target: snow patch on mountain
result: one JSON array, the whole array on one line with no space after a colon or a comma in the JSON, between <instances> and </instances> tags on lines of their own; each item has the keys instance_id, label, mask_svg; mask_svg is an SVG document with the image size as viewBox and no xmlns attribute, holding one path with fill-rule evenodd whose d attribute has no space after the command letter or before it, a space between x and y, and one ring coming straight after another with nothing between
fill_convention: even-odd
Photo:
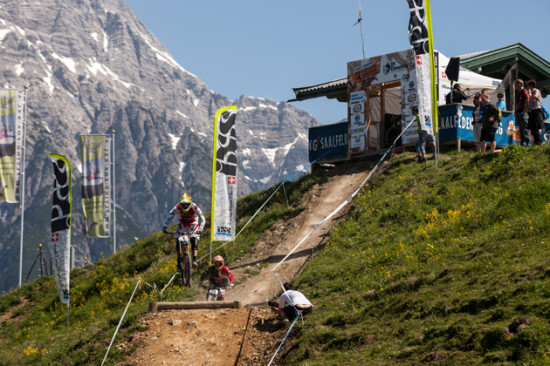
<instances>
[{"instance_id":1,"label":"snow patch on mountain","mask_svg":"<svg viewBox=\"0 0 550 366\"><path fill-rule=\"evenodd\" d=\"M181 137L176 136L170 133L168 133L169 138L170 137L172 148L174 150L176 150L178 144L181 138Z\"/></svg>"},{"instance_id":2,"label":"snow patch on mountain","mask_svg":"<svg viewBox=\"0 0 550 366\"><path fill-rule=\"evenodd\" d=\"M52 57L62 62L71 72L76 73L76 64L74 60L72 58L59 56L57 53L53 52L51 53Z\"/></svg>"},{"instance_id":3,"label":"snow patch on mountain","mask_svg":"<svg viewBox=\"0 0 550 366\"><path fill-rule=\"evenodd\" d=\"M17 76L19 76L24 72L24 68L22 63L17 65L16 64L15 68Z\"/></svg>"},{"instance_id":4,"label":"snow patch on mountain","mask_svg":"<svg viewBox=\"0 0 550 366\"><path fill-rule=\"evenodd\" d=\"M96 76L98 72L102 73L103 75L111 77L111 78L120 83L128 89L132 86L136 86L134 84L123 81L117 74L108 68L104 65L96 61L96 57L89 59L90 64L88 65L87 66L90 71L95 76Z\"/></svg>"},{"instance_id":5,"label":"snow patch on mountain","mask_svg":"<svg viewBox=\"0 0 550 366\"><path fill-rule=\"evenodd\" d=\"M176 113L180 115L185 118L189 118L190 117L178 110L176 110Z\"/></svg>"},{"instance_id":6,"label":"snow patch on mountain","mask_svg":"<svg viewBox=\"0 0 550 366\"><path fill-rule=\"evenodd\" d=\"M10 29L0 29L0 41L2 41L5 37L5 36L11 32L13 31Z\"/></svg>"}]
</instances>

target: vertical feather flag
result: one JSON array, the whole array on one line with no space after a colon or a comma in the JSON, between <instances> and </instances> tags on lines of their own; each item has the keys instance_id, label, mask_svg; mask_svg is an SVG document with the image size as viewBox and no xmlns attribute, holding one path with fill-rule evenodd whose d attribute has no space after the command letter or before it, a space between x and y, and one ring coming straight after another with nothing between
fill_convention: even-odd
<instances>
[{"instance_id":1,"label":"vertical feather flag","mask_svg":"<svg viewBox=\"0 0 550 366\"><path fill-rule=\"evenodd\" d=\"M26 92L7 89L0 89L0 201L4 201L14 203L21 201L21 172L23 164L22 152L24 141L24 124L26 100Z\"/></svg>"},{"instance_id":2,"label":"vertical feather flag","mask_svg":"<svg viewBox=\"0 0 550 366\"><path fill-rule=\"evenodd\" d=\"M49 154L53 164L54 172L53 203L51 215L51 238L49 247L50 253L53 263L54 274L60 296L61 303L69 305L69 285L70 263L70 248L71 206L72 202L71 183L72 177L70 164L66 158L60 155L54 154Z\"/></svg>"},{"instance_id":3,"label":"vertical feather flag","mask_svg":"<svg viewBox=\"0 0 550 366\"><path fill-rule=\"evenodd\" d=\"M109 135L81 135L82 182L83 229L84 234L89 237L110 237L111 201L111 139Z\"/></svg>"},{"instance_id":4,"label":"vertical feather flag","mask_svg":"<svg viewBox=\"0 0 550 366\"><path fill-rule=\"evenodd\" d=\"M235 124L235 120L238 107L234 106L230 106L219 109L216 113L214 123L213 167L212 180L211 232L211 241L229 241L235 239L236 217L237 185L237 157L236 152L237 146Z\"/></svg>"},{"instance_id":5,"label":"vertical feather flag","mask_svg":"<svg viewBox=\"0 0 550 366\"><path fill-rule=\"evenodd\" d=\"M409 38L410 43L414 51L416 62L415 70L416 70L419 101L418 109L423 129L434 135L437 135L438 127L437 93L435 63L431 19L430 0L407 0L410 10L410 18L408 30Z\"/></svg>"}]
</instances>

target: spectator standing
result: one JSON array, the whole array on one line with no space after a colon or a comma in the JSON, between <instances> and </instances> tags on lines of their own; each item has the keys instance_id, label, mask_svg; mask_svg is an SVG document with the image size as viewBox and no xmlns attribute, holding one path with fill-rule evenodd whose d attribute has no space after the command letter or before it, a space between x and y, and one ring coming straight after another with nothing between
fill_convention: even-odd
<instances>
[{"instance_id":1,"label":"spectator standing","mask_svg":"<svg viewBox=\"0 0 550 366\"><path fill-rule=\"evenodd\" d=\"M527 85L530 94L529 103L529 110L528 127L533 137L535 145L540 145L541 143L540 129L544 128L544 117L542 109L542 98L541 93L536 87L536 81L532 80L528 80Z\"/></svg>"},{"instance_id":2,"label":"spectator standing","mask_svg":"<svg viewBox=\"0 0 550 366\"><path fill-rule=\"evenodd\" d=\"M467 97L463 91L461 85L457 83L458 84L454 84L452 91L446 95L446 103L449 104L453 103L457 103L461 104L464 100L467 100Z\"/></svg>"},{"instance_id":3,"label":"spectator standing","mask_svg":"<svg viewBox=\"0 0 550 366\"><path fill-rule=\"evenodd\" d=\"M488 95L486 94L481 96L482 107L481 108L481 116L482 114L481 123L482 127L481 134L481 152L486 152L486 143L489 142L491 152L495 152L496 146L495 136L500 123L500 113L498 107L491 103Z\"/></svg>"},{"instance_id":4,"label":"spectator standing","mask_svg":"<svg viewBox=\"0 0 550 366\"><path fill-rule=\"evenodd\" d=\"M499 90L497 93L497 96L498 100L496 104L497 107L502 111L504 111L506 108L506 103L504 97L504 92L503 92Z\"/></svg>"},{"instance_id":5,"label":"spectator standing","mask_svg":"<svg viewBox=\"0 0 550 366\"><path fill-rule=\"evenodd\" d=\"M436 144L434 138L431 134L427 134L427 135L425 139L425 148L427 152L428 148L431 148L433 152L433 154L432 158L434 158L435 160L436 154Z\"/></svg>"},{"instance_id":6,"label":"spectator standing","mask_svg":"<svg viewBox=\"0 0 550 366\"><path fill-rule=\"evenodd\" d=\"M481 123L481 100L480 102L481 95L480 93L476 93L473 100L474 104L473 119L472 124L473 132L473 136L476 149L477 152L481 151L481 128L482 130Z\"/></svg>"},{"instance_id":7,"label":"spectator standing","mask_svg":"<svg viewBox=\"0 0 550 366\"><path fill-rule=\"evenodd\" d=\"M528 91L524 87L524 83L522 79L517 79L514 84L517 91L516 102L515 119L519 130L520 138L520 146L528 146L530 141L529 132L527 128L528 122L529 95Z\"/></svg>"},{"instance_id":8,"label":"spectator standing","mask_svg":"<svg viewBox=\"0 0 550 366\"><path fill-rule=\"evenodd\" d=\"M422 126L420 121L420 117L418 113L418 109L417 105L412 107L412 112L416 119L417 125L417 127L418 137L416 142L417 160L418 163L423 162L425 162L425 148L424 141L427 134L427 132L422 129Z\"/></svg>"}]
</instances>

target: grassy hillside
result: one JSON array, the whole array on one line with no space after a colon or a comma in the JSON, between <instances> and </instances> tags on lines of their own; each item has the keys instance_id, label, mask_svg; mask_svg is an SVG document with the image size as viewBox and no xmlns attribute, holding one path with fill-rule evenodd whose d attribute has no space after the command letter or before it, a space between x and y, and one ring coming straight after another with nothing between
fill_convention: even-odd
<instances>
[{"instance_id":1,"label":"grassy hillside","mask_svg":"<svg viewBox=\"0 0 550 366\"><path fill-rule=\"evenodd\" d=\"M171 237L158 232L107 258L103 258L93 265L71 271L69 326L67 334L67 307L60 303L55 281L52 276L41 278L32 283L0 296L0 365L97 365L101 364L115 330L138 282L142 280L119 331L115 345L110 351L107 364L111 365L122 359L126 351L115 347L139 328L137 319L147 312L149 301L180 301L191 300L199 292L194 288L182 288L180 280L176 279L173 285L160 292L174 274L176 266L174 242ZM229 244L216 253L223 254L228 264L240 257L252 247L260 235L275 222L282 217L290 218L304 208L287 205L287 200L294 203L314 184L327 179L322 173L304 177L300 182L285 185L286 189L277 191L269 202L237 239L235 245ZM271 189L248 196L238 201L239 230L245 225L275 190ZM209 222L199 244L199 257L207 254L209 243ZM194 274L195 282L207 264L205 259Z\"/></svg>"},{"instance_id":2,"label":"grassy hillside","mask_svg":"<svg viewBox=\"0 0 550 366\"><path fill-rule=\"evenodd\" d=\"M315 365L414 365L435 363L457 365L503 364L549 365L550 359L550 149L541 147L525 149L511 147L498 154L475 155L467 153L444 155L435 169L432 165L416 164L412 154L394 155L393 167L365 189L357 200L350 216L331 235L328 245L311 262L295 282L316 306L314 312L302 327L299 321L290 352L286 354L286 364Z\"/></svg>"},{"instance_id":3,"label":"grassy hillside","mask_svg":"<svg viewBox=\"0 0 550 366\"><path fill-rule=\"evenodd\" d=\"M316 306L304 324L298 322L285 346L284 365L413 365L434 363L459 365L486 364L511 364L539 365L550 364L550 258L549 254L550 194L550 149L541 147L525 149L512 147L498 154L475 155L467 152L443 154L437 168L429 164L417 164L412 153L394 155L391 168L366 188L356 200L349 216L332 232L328 245L313 258L294 282ZM147 310L148 302L160 300L159 291L175 272L175 256L173 244L165 234L157 233L94 265L72 270L71 277L70 327L67 335L66 307L60 305L53 277L45 277L0 297L0 365L100 365L124 309L139 279L143 279L117 337L120 343L139 327L137 320ZM248 251L264 231L280 218L289 219L303 208L296 205L301 195L315 184L330 179L330 175L346 172L347 165L327 171L321 169L278 192L233 245L224 246L222 253L230 263ZM238 203L239 228L243 226L274 191L268 190L243 198ZM169 301L190 299L196 295L196 289L179 288L177 280L175 285L165 290L161 299ZM130 351L118 348L116 341L106 364L114 364ZM200 244L200 257L207 252L209 233L207 229Z\"/></svg>"}]
</instances>

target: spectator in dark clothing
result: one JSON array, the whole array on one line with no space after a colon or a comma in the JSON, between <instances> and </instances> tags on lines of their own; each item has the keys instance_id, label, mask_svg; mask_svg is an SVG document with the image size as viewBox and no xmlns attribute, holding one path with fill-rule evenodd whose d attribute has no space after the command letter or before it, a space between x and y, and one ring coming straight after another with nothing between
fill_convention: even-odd
<instances>
[{"instance_id":1,"label":"spectator in dark clothing","mask_svg":"<svg viewBox=\"0 0 550 366\"><path fill-rule=\"evenodd\" d=\"M463 91L461 85L459 84L454 84L454 86L452 90L453 91L446 95L446 102L447 104L454 103L462 103L462 101L467 100L467 97Z\"/></svg>"},{"instance_id":2,"label":"spectator in dark clothing","mask_svg":"<svg viewBox=\"0 0 550 366\"><path fill-rule=\"evenodd\" d=\"M491 152L495 152L496 146L495 135L500 125L499 110L495 105L491 103L488 94L483 95L482 93L481 100L482 104L482 108L481 115L482 115L481 122L482 127L481 134L481 152L486 152L486 142L489 142L490 146Z\"/></svg>"},{"instance_id":3,"label":"spectator in dark clothing","mask_svg":"<svg viewBox=\"0 0 550 366\"><path fill-rule=\"evenodd\" d=\"M517 79L514 84L517 92L516 101L515 119L519 130L521 140L520 143L521 146L528 146L530 142L528 127L528 117L529 99L529 95L528 91L524 87L524 83L522 79Z\"/></svg>"}]
</instances>

